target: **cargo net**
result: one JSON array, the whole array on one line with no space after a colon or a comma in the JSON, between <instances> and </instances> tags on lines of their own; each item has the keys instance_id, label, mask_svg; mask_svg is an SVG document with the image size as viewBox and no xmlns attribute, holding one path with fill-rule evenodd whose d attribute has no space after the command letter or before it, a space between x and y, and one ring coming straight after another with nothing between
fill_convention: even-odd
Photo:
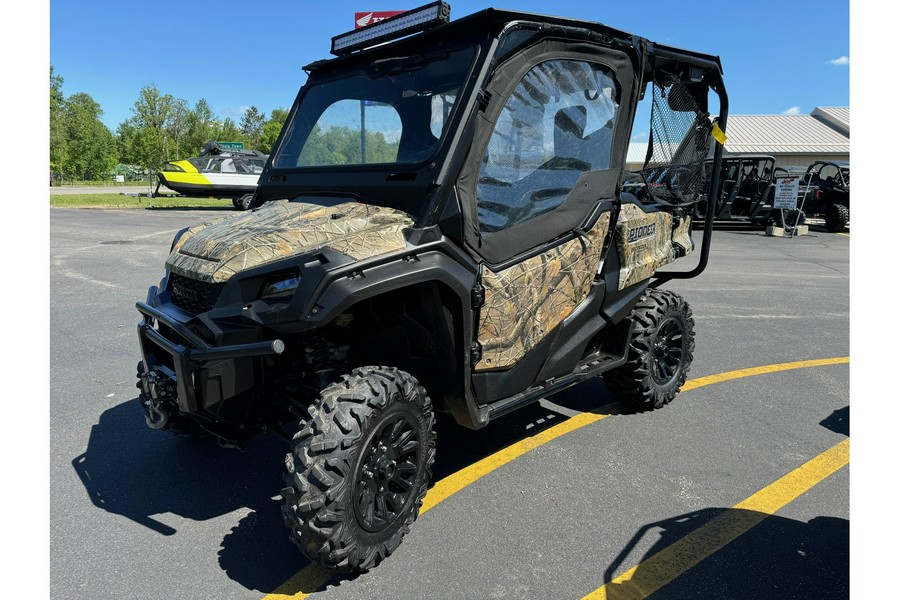
<instances>
[{"instance_id":1,"label":"cargo net","mask_svg":"<svg viewBox=\"0 0 900 600\"><path fill-rule=\"evenodd\" d=\"M641 171L648 193L655 201L673 205L689 205L696 202L699 194L703 192L703 166L708 152L712 127L707 113L700 108L680 78L667 73L658 73L653 85L650 139L646 161Z\"/></svg>"}]
</instances>

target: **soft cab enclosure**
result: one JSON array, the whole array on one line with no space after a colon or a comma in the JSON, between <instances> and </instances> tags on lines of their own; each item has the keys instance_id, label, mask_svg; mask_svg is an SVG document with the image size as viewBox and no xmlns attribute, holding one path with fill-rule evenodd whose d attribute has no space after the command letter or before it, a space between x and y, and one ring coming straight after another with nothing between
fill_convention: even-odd
<instances>
[{"instance_id":1,"label":"soft cab enclosure","mask_svg":"<svg viewBox=\"0 0 900 600\"><path fill-rule=\"evenodd\" d=\"M369 570L394 551L423 504L435 455L435 413L471 429L598 374L615 397L646 410L671 402L685 381L694 351L694 320L686 300L657 286L670 279L695 277L707 266L712 231L709 211L698 253L691 231L698 198L717 187L728 104L717 57L663 46L598 23L490 9L448 23L449 5L440 1L333 39L335 59L314 62L258 182L250 211L184 229L173 240L162 281L140 303L139 399L150 427L185 434L211 433L230 446L263 431L277 431L292 444L285 461L283 515L291 538L313 562L340 571ZM636 130L649 132L643 167L626 173L626 153ZM669 266L685 256L697 257L690 269ZM703 165L712 146L715 159L706 178Z\"/></svg>"}]
</instances>

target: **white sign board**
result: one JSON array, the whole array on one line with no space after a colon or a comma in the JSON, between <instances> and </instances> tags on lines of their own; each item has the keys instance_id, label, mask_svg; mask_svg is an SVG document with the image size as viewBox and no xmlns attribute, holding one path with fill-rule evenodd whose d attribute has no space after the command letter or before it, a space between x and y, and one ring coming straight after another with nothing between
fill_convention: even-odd
<instances>
[{"instance_id":1,"label":"white sign board","mask_svg":"<svg viewBox=\"0 0 900 600\"><path fill-rule=\"evenodd\" d=\"M776 178L773 209L792 209L796 208L800 181L799 177Z\"/></svg>"}]
</instances>

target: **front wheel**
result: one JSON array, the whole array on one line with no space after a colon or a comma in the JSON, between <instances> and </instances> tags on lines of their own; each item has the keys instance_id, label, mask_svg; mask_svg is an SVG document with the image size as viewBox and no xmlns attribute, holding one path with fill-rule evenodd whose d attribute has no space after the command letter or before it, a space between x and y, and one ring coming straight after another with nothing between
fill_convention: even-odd
<instances>
[{"instance_id":1,"label":"front wheel","mask_svg":"<svg viewBox=\"0 0 900 600\"><path fill-rule=\"evenodd\" d=\"M282 512L292 540L309 559L324 567L338 571L366 571L376 566L397 548L417 516L428 486L435 454L434 415L430 399L414 377L400 370L384 367L366 367L357 369L324 389L315 405L309 408L310 419L294 437L292 452L287 455Z\"/></svg>"},{"instance_id":2,"label":"front wheel","mask_svg":"<svg viewBox=\"0 0 900 600\"><path fill-rule=\"evenodd\" d=\"M648 289L632 311L632 317L634 324L627 363L602 375L607 388L620 400L644 409L653 409L661 407L673 399L684 383L692 361L694 346L694 322L689 304L679 295L667 290Z\"/></svg>"},{"instance_id":3,"label":"front wheel","mask_svg":"<svg viewBox=\"0 0 900 600\"><path fill-rule=\"evenodd\" d=\"M843 231L849 222L849 208L846 206L838 204L829 205L825 215L825 223L827 231L834 233Z\"/></svg>"}]
</instances>

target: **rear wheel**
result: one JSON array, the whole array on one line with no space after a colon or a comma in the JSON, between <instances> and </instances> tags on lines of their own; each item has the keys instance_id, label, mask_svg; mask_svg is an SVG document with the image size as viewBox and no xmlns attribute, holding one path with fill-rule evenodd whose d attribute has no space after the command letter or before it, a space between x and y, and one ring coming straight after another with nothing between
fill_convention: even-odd
<instances>
[{"instance_id":1,"label":"rear wheel","mask_svg":"<svg viewBox=\"0 0 900 600\"><path fill-rule=\"evenodd\" d=\"M239 208L244 211L249 210L252 206L253 198L253 194L246 194L240 198L239 203Z\"/></svg>"},{"instance_id":2,"label":"rear wheel","mask_svg":"<svg viewBox=\"0 0 900 600\"><path fill-rule=\"evenodd\" d=\"M374 567L395 550L417 516L427 489L435 454L434 416L431 402L425 391L411 375L393 368L367 367L358 369L323 390L317 403L309 409L310 419L294 437L292 452L286 456L286 486L282 491L284 520L292 539L309 559L327 568L340 571L364 571Z\"/></svg>"},{"instance_id":3,"label":"rear wheel","mask_svg":"<svg viewBox=\"0 0 900 600\"><path fill-rule=\"evenodd\" d=\"M840 232L844 230L849 222L849 208L846 206L838 204L834 204L827 208L825 216L825 221L826 229L830 232Z\"/></svg>"},{"instance_id":4,"label":"rear wheel","mask_svg":"<svg viewBox=\"0 0 900 600\"><path fill-rule=\"evenodd\" d=\"M603 377L608 389L620 400L645 409L659 408L672 400L684 383L692 361L694 346L694 323L689 305L680 295L666 290L648 289L633 310L632 317L634 324L627 363L604 374Z\"/></svg>"}]
</instances>

